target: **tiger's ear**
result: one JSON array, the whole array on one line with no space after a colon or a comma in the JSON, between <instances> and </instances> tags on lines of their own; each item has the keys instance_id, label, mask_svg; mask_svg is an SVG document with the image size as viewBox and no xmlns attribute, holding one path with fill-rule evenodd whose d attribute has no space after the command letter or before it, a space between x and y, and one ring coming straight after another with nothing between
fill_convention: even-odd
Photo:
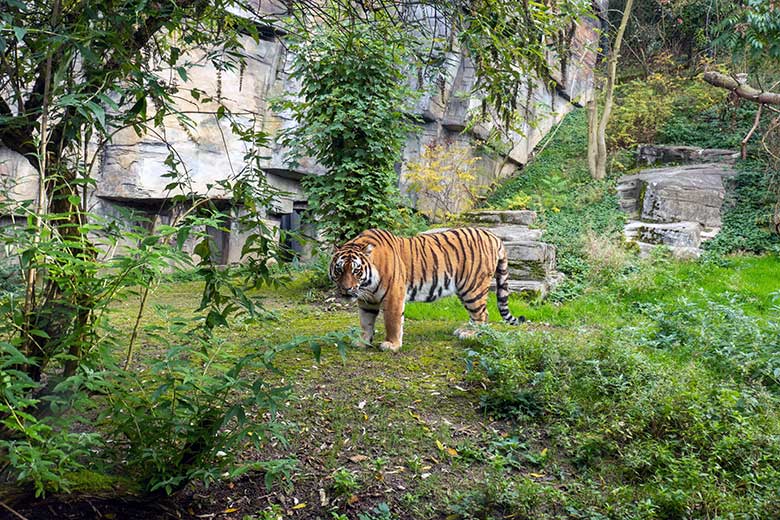
<instances>
[{"instance_id":1,"label":"tiger's ear","mask_svg":"<svg viewBox=\"0 0 780 520\"><path fill-rule=\"evenodd\" d=\"M373 250L374 249L374 245L372 244L366 244L363 249L363 251L366 255L370 254Z\"/></svg>"}]
</instances>

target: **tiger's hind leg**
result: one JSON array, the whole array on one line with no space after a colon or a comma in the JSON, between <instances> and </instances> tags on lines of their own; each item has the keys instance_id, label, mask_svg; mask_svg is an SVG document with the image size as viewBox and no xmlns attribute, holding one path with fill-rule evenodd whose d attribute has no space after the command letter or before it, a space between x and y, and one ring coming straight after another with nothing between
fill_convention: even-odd
<instances>
[{"instance_id":1,"label":"tiger's hind leg","mask_svg":"<svg viewBox=\"0 0 780 520\"><path fill-rule=\"evenodd\" d=\"M474 326L488 323L487 301L490 284L490 277L485 277L483 281L472 290L467 293L459 294L460 299L470 316L469 326L457 328L453 333L460 339L464 339L472 337L476 335L476 330Z\"/></svg>"}]
</instances>

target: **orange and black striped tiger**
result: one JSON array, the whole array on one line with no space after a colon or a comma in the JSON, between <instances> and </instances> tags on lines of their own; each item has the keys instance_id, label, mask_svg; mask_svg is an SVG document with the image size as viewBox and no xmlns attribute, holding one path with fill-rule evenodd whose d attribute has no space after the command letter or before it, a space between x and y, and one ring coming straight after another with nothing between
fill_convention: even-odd
<instances>
[{"instance_id":1,"label":"orange and black striped tiger","mask_svg":"<svg viewBox=\"0 0 780 520\"><path fill-rule=\"evenodd\" d=\"M514 325L524 322L525 317L513 318L508 307L508 262L505 248L498 236L479 228L458 228L440 232L423 234L410 238L396 236L387 231L375 229L367 230L335 250L329 272L330 277L336 284L341 295L358 301L363 343L369 345L373 342L374 325L380 309L384 310L386 337L379 349L397 351L402 347L404 307L406 301L430 302L455 293L470 314L471 322L487 323L487 298L491 281L495 276L498 307L503 320Z\"/></svg>"}]
</instances>

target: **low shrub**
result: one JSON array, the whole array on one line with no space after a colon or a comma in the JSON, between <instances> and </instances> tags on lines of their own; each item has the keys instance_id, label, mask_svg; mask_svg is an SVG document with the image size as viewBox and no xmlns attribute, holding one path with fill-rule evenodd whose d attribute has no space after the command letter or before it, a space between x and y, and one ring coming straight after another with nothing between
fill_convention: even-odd
<instances>
[{"instance_id":1,"label":"low shrub","mask_svg":"<svg viewBox=\"0 0 780 520\"><path fill-rule=\"evenodd\" d=\"M780 399L772 389L777 349L777 329L745 315L737 306L707 302L693 309L687 305L669 326L668 315L646 308L653 318L642 325L610 332L586 331L530 331L520 340L516 336L484 329L469 353L471 376L488 384L482 403L487 413L512 419L520 430L535 427L544 429L552 460L576 468L565 483L560 504L576 518L615 517L667 518L744 517L772 517L780 502L774 490L780 485L780 416L777 412ZM646 346L636 346L639 338L647 338Z\"/></svg>"},{"instance_id":2,"label":"low shrub","mask_svg":"<svg viewBox=\"0 0 780 520\"><path fill-rule=\"evenodd\" d=\"M724 204L723 225L718 235L704 244L704 249L712 255L717 256L739 252L761 253L771 251L780 251L780 235L773 232L772 227L777 195L769 191L770 179L764 164L756 161L751 161L738 165L740 171L738 175L726 181L728 188Z\"/></svg>"},{"instance_id":3,"label":"low shrub","mask_svg":"<svg viewBox=\"0 0 780 520\"><path fill-rule=\"evenodd\" d=\"M761 385L780 395L780 323L774 322L764 323L760 320L748 315L739 307L736 296L732 295L728 303L707 300L705 307L683 298L670 303L658 304L643 304L638 307L651 320L651 326L636 340L639 344L661 349L683 351L703 361L716 373L725 374L740 383ZM775 310L780 311L780 307L776 303Z\"/></svg>"}]
</instances>

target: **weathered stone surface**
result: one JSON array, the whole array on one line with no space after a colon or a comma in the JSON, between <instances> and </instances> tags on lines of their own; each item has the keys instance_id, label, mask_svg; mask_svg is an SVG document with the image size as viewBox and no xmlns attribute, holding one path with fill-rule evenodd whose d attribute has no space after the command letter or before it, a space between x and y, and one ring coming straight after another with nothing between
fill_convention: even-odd
<instances>
[{"instance_id":1,"label":"weathered stone surface","mask_svg":"<svg viewBox=\"0 0 780 520\"><path fill-rule=\"evenodd\" d=\"M525 226L531 225L536 222L537 215L535 211L527 210L480 210L478 211L471 211L464 214L463 217L466 221L481 224L513 224Z\"/></svg>"},{"instance_id":2,"label":"weathered stone surface","mask_svg":"<svg viewBox=\"0 0 780 520\"><path fill-rule=\"evenodd\" d=\"M0 202L13 201L18 202L35 200L38 189L38 177L36 171L24 157L17 153L4 147L0 146Z\"/></svg>"},{"instance_id":3,"label":"weathered stone surface","mask_svg":"<svg viewBox=\"0 0 780 520\"><path fill-rule=\"evenodd\" d=\"M697 222L681 222L661 224L634 221L629 223L625 226L624 231L627 240L636 240L647 243L656 244L661 244L674 247L690 247L697 248L701 242L701 236L702 226Z\"/></svg>"},{"instance_id":4,"label":"weathered stone surface","mask_svg":"<svg viewBox=\"0 0 780 520\"><path fill-rule=\"evenodd\" d=\"M647 144L638 146L637 155L637 159L650 165L657 163L682 163L686 164L693 163L700 163L721 162L729 164L734 164L740 158L740 153L734 150L720 149L707 149L690 146L668 145L654 145Z\"/></svg>"},{"instance_id":5,"label":"weathered stone surface","mask_svg":"<svg viewBox=\"0 0 780 520\"><path fill-rule=\"evenodd\" d=\"M485 229L487 229L507 243L514 242L539 241L543 234L543 230L539 229L531 229L525 226L519 225L501 225Z\"/></svg>"},{"instance_id":6,"label":"weathered stone surface","mask_svg":"<svg viewBox=\"0 0 780 520\"><path fill-rule=\"evenodd\" d=\"M725 194L723 178L737 174L730 165L710 163L705 164L646 170L638 174L619 178L617 190L621 207L630 214L644 221L665 223L686 221L697 222L707 227L719 227L721 223L721 208Z\"/></svg>"},{"instance_id":7,"label":"weathered stone surface","mask_svg":"<svg viewBox=\"0 0 780 520\"><path fill-rule=\"evenodd\" d=\"M693 260L697 259L701 256L702 252L701 248L695 247L676 247L672 249L672 254L675 259L684 261L689 260Z\"/></svg>"},{"instance_id":8,"label":"weathered stone surface","mask_svg":"<svg viewBox=\"0 0 780 520\"><path fill-rule=\"evenodd\" d=\"M699 247L702 242L715 236L720 228L722 207L725 194L724 178L736 175L734 168L727 162L698 164L647 170L635 175L622 177L618 182L617 192L621 209L635 219L628 222L624 229L626 239L637 243L643 256L648 254L654 247L661 245L669 247L673 257L682 260L696 258L702 253ZM681 157L685 154L703 156L706 152L727 157L725 151L694 149L690 147L666 147L656 153L661 157L669 150Z\"/></svg>"}]
</instances>

